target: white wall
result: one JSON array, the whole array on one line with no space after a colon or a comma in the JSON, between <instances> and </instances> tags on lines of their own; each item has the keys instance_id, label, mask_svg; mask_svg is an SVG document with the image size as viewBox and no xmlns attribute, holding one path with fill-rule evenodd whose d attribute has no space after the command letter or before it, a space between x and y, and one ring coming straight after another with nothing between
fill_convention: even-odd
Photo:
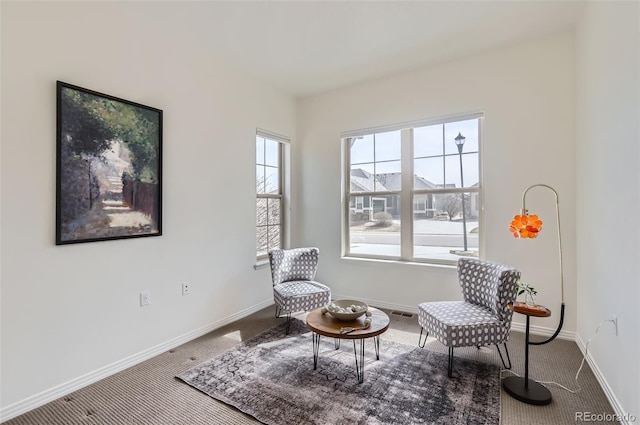
<instances>
[{"instance_id":1,"label":"white wall","mask_svg":"<svg viewBox=\"0 0 640 425\"><path fill-rule=\"evenodd\" d=\"M582 342L589 338L598 322L613 313L619 315L620 337L603 330L589 350L623 410L638 415L640 315L636 314L640 250L638 227L619 228L623 218L603 221L602 203L622 205L627 217L636 217L640 209L638 131L638 4L591 4L579 29L576 47L570 33L300 100L297 135L293 99L215 61L210 54L163 35L163 30L126 12L130 5L93 3L2 3L1 202L0 216L1 286L0 409L16 411L91 373L241 315L271 300L268 270L254 271L254 187L253 172L255 126L298 137L292 150L294 195L292 245L317 245L322 251L318 278L330 284L336 293L374 300L380 304L413 310L419 301L459 298L453 268L340 260L340 131L473 111L485 112L484 156L485 258L515 265L540 292L539 301L557 312L559 295L553 200L549 192L531 192L527 205L546 217L544 233L535 241L516 241L507 230L509 220L519 210L522 192L530 183L551 183L561 195L567 313L566 330L577 331ZM55 186L55 79L164 109L164 232L163 237L62 246L54 246ZM139 308L139 291L151 290L152 306ZM536 326L554 328L558 316L533 321ZM180 297L181 281L192 282L193 295ZM576 224L581 230L576 248Z\"/></svg>"},{"instance_id":2,"label":"white wall","mask_svg":"<svg viewBox=\"0 0 640 425\"><path fill-rule=\"evenodd\" d=\"M618 316L619 332L617 338L610 323L605 323L589 348L594 363L619 404L616 409L640 417L640 316L637 311L640 300L639 282L640 270L640 232L636 223L640 212L640 53L639 30L640 9L637 2L591 2L577 31L577 112L576 118L577 188L578 264L578 337L582 344L592 337L597 325L614 314Z\"/></svg>"},{"instance_id":3,"label":"white wall","mask_svg":"<svg viewBox=\"0 0 640 425\"><path fill-rule=\"evenodd\" d=\"M539 290L538 300L557 313L560 303L559 267L555 219L555 204L552 192L534 188L527 198L527 206L541 214L546 223L544 233L536 240L515 240L508 230L509 223L521 207L521 195L525 188L534 183L548 183L560 193L565 261L565 299L567 306L566 331L575 331L575 227L573 223L575 211L574 108L574 40L572 34L562 34L525 44L499 50L421 70L302 99L298 103L299 176L303 190L296 198L302 222L296 230L301 233L301 244L316 245L322 250L318 278L330 285L335 293L367 299L379 305L416 311L418 302L461 298L454 268L341 259L341 152L340 133L344 131L481 110L485 115L483 155L486 258L515 266L523 272L523 278ZM551 319L533 320L535 326L556 328L557 314Z\"/></svg>"},{"instance_id":4,"label":"white wall","mask_svg":"<svg viewBox=\"0 0 640 425\"><path fill-rule=\"evenodd\" d=\"M295 129L295 104L292 98L217 62L212 54L176 42L153 24L132 19L125 3L2 3L2 55L1 236L2 408L20 408L39 401L38 395L85 375L190 333L217 325L273 301L268 270L254 271L255 249L255 128L260 127L294 137ZM56 79L165 110L164 117L164 235L160 237L58 246L54 246L56 113L55 104ZM152 305L139 307L139 291L150 290ZM180 296L180 282L192 283L192 295ZM156 8L155 2L131 6ZM188 31L189 22L183 22L180 31Z\"/></svg>"}]
</instances>

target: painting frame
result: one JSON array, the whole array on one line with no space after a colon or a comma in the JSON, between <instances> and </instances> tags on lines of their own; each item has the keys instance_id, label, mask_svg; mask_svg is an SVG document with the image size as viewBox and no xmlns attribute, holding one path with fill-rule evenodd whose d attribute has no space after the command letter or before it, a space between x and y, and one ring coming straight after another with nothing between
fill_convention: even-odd
<instances>
[{"instance_id":1,"label":"painting frame","mask_svg":"<svg viewBox=\"0 0 640 425\"><path fill-rule=\"evenodd\" d=\"M162 235L162 176L163 110L63 82L56 81L56 245L136 238Z\"/></svg>"}]
</instances>

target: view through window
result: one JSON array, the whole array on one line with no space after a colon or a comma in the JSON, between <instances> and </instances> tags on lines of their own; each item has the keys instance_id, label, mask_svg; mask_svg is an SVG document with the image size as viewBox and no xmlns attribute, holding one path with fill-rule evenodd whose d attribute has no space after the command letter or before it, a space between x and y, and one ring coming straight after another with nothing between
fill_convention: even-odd
<instances>
[{"instance_id":1,"label":"view through window","mask_svg":"<svg viewBox=\"0 0 640 425\"><path fill-rule=\"evenodd\" d=\"M348 161L345 216L348 223L348 232L345 236L346 255L451 263L462 256L478 256L480 228L480 151L481 115L421 124L412 126L373 132L365 131L343 137Z\"/></svg>"},{"instance_id":2,"label":"view through window","mask_svg":"<svg viewBox=\"0 0 640 425\"><path fill-rule=\"evenodd\" d=\"M271 135L258 131L256 137L256 225L257 259L266 258L268 251L272 249L281 248L283 232L283 206L282 145L286 140L281 140Z\"/></svg>"}]
</instances>

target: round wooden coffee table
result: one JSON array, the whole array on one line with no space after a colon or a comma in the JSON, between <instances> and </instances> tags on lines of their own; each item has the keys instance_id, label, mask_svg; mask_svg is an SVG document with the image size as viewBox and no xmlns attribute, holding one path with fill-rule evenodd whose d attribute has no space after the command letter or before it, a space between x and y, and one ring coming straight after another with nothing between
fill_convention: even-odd
<instances>
[{"instance_id":1,"label":"round wooden coffee table","mask_svg":"<svg viewBox=\"0 0 640 425\"><path fill-rule=\"evenodd\" d=\"M323 314L321 308L315 309L308 314L306 320L307 327L313 332L313 342L314 370L316 370L318 361L320 340L321 336L331 337L335 339L335 346L338 350L340 340L345 339L353 340L355 360L356 364L356 372L359 384L364 381L364 341L368 338L374 338L374 343L376 354L376 359L379 359L379 335L383 333L388 329L390 321L388 316L383 312L370 306L368 311L372 313L371 318L372 320L370 328L357 330L347 333L340 333L343 327L359 328L364 326L365 315L362 316L355 320L346 322L338 320L328 313ZM356 346L356 340L360 340L360 347L359 356Z\"/></svg>"}]
</instances>

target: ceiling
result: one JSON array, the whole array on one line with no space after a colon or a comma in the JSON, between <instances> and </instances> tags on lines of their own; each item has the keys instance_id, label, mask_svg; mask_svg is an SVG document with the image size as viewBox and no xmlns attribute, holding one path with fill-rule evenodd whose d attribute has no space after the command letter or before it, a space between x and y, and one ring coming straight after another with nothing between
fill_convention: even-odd
<instances>
[{"instance_id":1,"label":"ceiling","mask_svg":"<svg viewBox=\"0 0 640 425\"><path fill-rule=\"evenodd\" d=\"M125 3L128 17L173 40L209 52L219 61L269 83L298 98L377 78L408 71L431 64L568 30L574 27L584 5L581 1L299 1L265 1L136 2Z\"/></svg>"}]
</instances>

